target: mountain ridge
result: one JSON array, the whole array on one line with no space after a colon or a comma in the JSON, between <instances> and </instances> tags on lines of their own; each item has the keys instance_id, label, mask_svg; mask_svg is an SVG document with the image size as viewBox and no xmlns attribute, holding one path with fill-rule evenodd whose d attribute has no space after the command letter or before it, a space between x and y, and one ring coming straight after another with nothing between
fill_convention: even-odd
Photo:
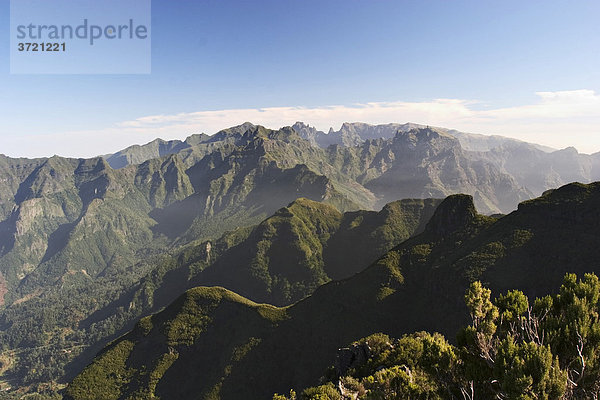
<instances>
[{"instance_id":1,"label":"mountain ridge","mask_svg":"<svg viewBox=\"0 0 600 400\"><path fill-rule=\"evenodd\" d=\"M213 358L218 354L229 354L230 350L209 338L218 336L226 329L243 330L243 325L214 324L198 333L195 340L201 345L179 346L172 349L179 357L162 376L155 387L158 395L173 393L184 398L188 397L234 399L244 393L245 398L267 398L273 394L314 385L336 354L336 349L375 332L381 332L398 337L403 334L423 330L440 332L451 338L468 320L467 310L463 303L463 294L471 281L480 280L487 282L494 295L516 288L533 297L553 293L562 281L565 272L573 272L582 276L584 272L599 272L597 240L599 223L600 182L588 185L571 184L524 203L512 214L499 218L487 217L474 212L473 199L467 195L451 195L439 206L423 232L400 244L363 271L349 278L320 286L312 295L290 307L280 310L288 317L260 332L253 331L237 340L240 345L256 338L239 359ZM87 399L94 394L92 384L95 375L110 380L111 369L102 366L109 360L101 354L69 387L67 393L75 399ZM190 365L197 365L204 358L229 366L221 372L217 369L200 384ZM132 333L127 337L134 349L147 339ZM123 383L121 393L128 393L140 380ZM244 316L246 311L230 315L231 321ZM165 310L160 318L178 318ZM587 227L579 228L580 219L587 220ZM213 347L209 349L203 340L209 340ZM211 312L200 314L211 319Z\"/></svg>"}]
</instances>

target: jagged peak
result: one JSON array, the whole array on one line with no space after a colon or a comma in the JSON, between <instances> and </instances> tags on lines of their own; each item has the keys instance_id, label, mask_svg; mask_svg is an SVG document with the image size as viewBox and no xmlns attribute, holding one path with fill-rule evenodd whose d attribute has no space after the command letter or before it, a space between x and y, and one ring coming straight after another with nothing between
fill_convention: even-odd
<instances>
[{"instance_id":1,"label":"jagged peak","mask_svg":"<svg viewBox=\"0 0 600 400\"><path fill-rule=\"evenodd\" d=\"M215 136L221 134L229 135L236 134L243 134L257 127L257 126L250 122L244 122L244 123L225 129L222 130L216 133Z\"/></svg>"},{"instance_id":2,"label":"jagged peak","mask_svg":"<svg viewBox=\"0 0 600 400\"><path fill-rule=\"evenodd\" d=\"M302 136L302 135L309 136L313 137L319 135L325 135L325 133L319 130L315 127L305 123L301 121L296 121L291 127L296 133Z\"/></svg>"},{"instance_id":3,"label":"jagged peak","mask_svg":"<svg viewBox=\"0 0 600 400\"><path fill-rule=\"evenodd\" d=\"M473 198L471 195L461 194L456 194L447 197L437 208L427 225L425 231L440 236L444 236L471 225L475 221L478 214L474 205Z\"/></svg>"},{"instance_id":4,"label":"jagged peak","mask_svg":"<svg viewBox=\"0 0 600 400\"><path fill-rule=\"evenodd\" d=\"M76 163L76 159L66 158L56 155L52 156L52 157L45 159L45 161L41 164L41 168L47 167L52 168L59 168L62 166L72 166L74 160Z\"/></svg>"},{"instance_id":5,"label":"jagged peak","mask_svg":"<svg viewBox=\"0 0 600 400\"><path fill-rule=\"evenodd\" d=\"M88 165L92 166L96 171L109 170L113 169L112 168L108 162L102 157L95 157L86 160Z\"/></svg>"},{"instance_id":6,"label":"jagged peak","mask_svg":"<svg viewBox=\"0 0 600 400\"><path fill-rule=\"evenodd\" d=\"M301 121L297 121L292 125L293 129L294 127L303 128L314 129L314 127L310 126L311 125L305 123Z\"/></svg>"},{"instance_id":7,"label":"jagged peak","mask_svg":"<svg viewBox=\"0 0 600 400\"><path fill-rule=\"evenodd\" d=\"M249 122L245 122L245 123L222 130L210 137L210 142L216 142L229 139L230 140L235 140L246 139L269 135L268 134L273 131L261 125L255 125Z\"/></svg>"}]
</instances>

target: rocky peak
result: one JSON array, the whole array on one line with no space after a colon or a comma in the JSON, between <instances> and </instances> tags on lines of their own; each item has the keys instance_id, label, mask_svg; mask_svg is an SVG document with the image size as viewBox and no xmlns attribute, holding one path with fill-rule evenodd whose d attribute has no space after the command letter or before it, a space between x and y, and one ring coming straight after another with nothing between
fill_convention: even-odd
<instances>
[{"instance_id":1,"label":"rocky peak","mask_svg":"<svg viewBox=\"0 0 600 400\"><path fill-rule=\"evenodd\" d=\"M473 223L477 215L472 196L463 194L450 195L438 206L431 219L426 226L425 232L433 234L437 236L445 236L465 227Z\"/></svg>"},{"instance_id":2,"label":"rocky peak","mask_svg":"<svg viewBox=\"0 0 600 400\"><path fill-rule=\"evenodd\" d=\"M191 135L185 139L184 143L190 146L194 146L209 140L210 136L204 133L199 133L201 134L195 134Z\"/></svg>"},{"instance_id":3,"label":"rocky peak","mask_svg":"<svg viewBox=\"0 0 600 400\"><path fill-rule=\"evenodd\" d=\"M250 131L254 130L256 127L255 125L249 122L244 122L243 124L239 125L226 129L220 131L211 136L210 141L211 142L225 141L228 139L234 139L234 141L242 137Z\"/></svg>"},{"instance_id":4,"label":"rocky peak","mask_svg":"<svg viewBox=\"0 0 600 400\"><path fill-rule=\"evenodd\" d=\"M419 141L430 141L442 138L449 140L456 141L454 137L440 130L434 128L428 127L422 128L413 128L409 130L405 131L399 130L396 135L396 137L403 137L412 138Z\"/></svg>"},{"instance_id":5,"label":"rocky peak","mask_svg":"<svg viewBox=\"0 0 600 400\"><path fill-rule=\"evenodd\" d=\"M394 147L403 149L407 148L412 150L417 149L421 149L427 153L426 156L430 156L445 150L455 149L456 150L461 149L460 143L457 139L446 133L429 127L413 129L407 131L398 131L392 142Z\"/></svg>"},{"instance_id":6,"label":"rocky peak","mask_svg":"<svg viewBox=\"0 0 600 400\"><path fill-rule=\"evenodd\" d=\"M317 130L316 128L308 125L302 122L298 121L291 128L302 138L309 141L311 145L315 146L319 145L320 137L326 134L325 133Z\"/></svg>"},{"instance_id":7,"label":"rocky peak","mask_svg":"<svg viewBox=\"0 0 600 400\"><path fill-rule=\"evenodd\" d=\"M318 132L319 132L316 128L309 125L301 121L298 121L292 125L292 128L298 132L304 131L309 132L316 134Z\"/></svg>"},{"instance_id":8,"label":"rocky peak","mask_svg":"<svg viewBox=\"0 0 600 400\"><path fill-rule=\"evenodd\" d=\"M339 376L343 376L350 368L357 368L367 363L372 355L372 351L368 343L357 343L347 347L338 349L336 356L334 367L336 372Z\"/></svg>"}]
</instances>

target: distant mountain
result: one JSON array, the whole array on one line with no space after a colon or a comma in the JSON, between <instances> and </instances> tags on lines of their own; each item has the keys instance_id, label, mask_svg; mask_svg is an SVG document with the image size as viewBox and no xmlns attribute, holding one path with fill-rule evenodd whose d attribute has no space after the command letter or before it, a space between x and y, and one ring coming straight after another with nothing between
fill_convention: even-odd
<instances>
[{"instance_id":1,"label":"distant mountain","mask_svg":"<svg viewBox=\"0 0 600 400\"><path fill-rule=\"evenodd\" d=\"M370 165L358 179L365 187L386 199L399 198L444 197L453 193L465 193L472 194L478 207L485 213L506 212L514 208L514 204L532 197L532 193L518 185L513 178L490 163L471 158L468 152L463 150L458 140L449 134L430 128L424 128L398 133L393 139L365 142L361 149L361 155Z\"/></svg>"},{"instance_id":2,"label":"distant mountain","mask_svg":"<svg viewBox=\"0 0 600 400\"><path fill-rule=\"evenodd\" d=\"M481 151L483 152L492 150L492 149L504 146L521 146L519 145L531 146L536 149L548 153L556 151L557 149L533 143L526 142L511 138L495 135L485 135L461 132L456 130L449 129L445 131L455 137L460 141L461 145L465 150L472 151Z\"/></svg>"},{"instance_id":3,"label":"distant mountain","mask_svg":"<svg viewBox=\"0 0 600 400\"><path fill-rule=\"evenodd\" d=\"M391 139L399 132L406 132L416 129L431 128L429 126L420 124L410 123L401 124L397 123L374 125L359 122L353 123L343 123L339 130L335 131L331 127L328 133L321 131L302 122L296 122L292 127L301 137L309 141L311 144L325 148L333 144L352 147L360 144L366 140L373 139ZM470 151L488 151L494 148L509 144L527 144L546 152L552 152L556 150L550 147L529 143L506 137L495 135L485 135L461 132L456 130L439 127L431 127L435 130L450 134L458 139L463 149Z\"/></svg>"},{"instance_id":4,"label":"distant mountain","mask_svg":"<svg viewBox=\"0 0 600 400\"><path fill-rule=\"evenodd\" d=\"M161 139L155 139L155 140L144 145L134 145L113 154L103 156L112 168L117 169L122 168L128 165L136 164L140 164L148 160L155 158L159 158L176 153L190 146L187 143L177 140L165 141Z\"/></svg>"},{"instance_id":5,"label":"distant mountain","mask_svg":"<svg viewBox=\"0 0 600 400\"><path fill-rule=\"evenodd\" d=\"M599 272L600 183L589 185L571 184L520 205L518 210L499 219L477 215L471 196L460 195L450 196L440 205L422 233L396 247L364 271L348 279L324 285L308 298L288 308L260 306L221 288L196 288L188 292L164 311L140 321L134 330L109 346L69 386L67 393L72 399L91 399L107 387L114 399L138 395L234 399L242 396L249 399L269 398L273 393L309 386L316 383L339 347L372 333L379 332L397 336L417 330L439 331L451 338L467 319L467 311L463 303L463 294L470 282L477 279L488 282L494 295L516 287L531 297L549 293L559 286L565 273Z\"/></svg>"},{"instance_id":6,"label":"distant mountain","mask_svg":"<svg viewBox=\"0 0 600 400\"><path fill-rule=\"evenodd\" d=\"M293 127L273 131L247 123L240 126L222 131L212 136L193 136L170 147L170 151L176 151L192 174L196 169L211 167L215 162L215 156L223 160L234 145L245 149L241 156L251 158L242 162L246 165L253 165L253 158L258 151L268 154L273 161L283 166L306 165L308 169L329 178L333 187L354 203L355 208L376 208L400 198L415 198L444 197L452 193L462 192L474 195L477 206L485 213L509 212L518 202L532 197L533 193L520 186L511 175L493 160L465 151L458 140L444 129L425 127L413 124L392 124L375 126L359 123L343 124L340 131L324 134L302 123L296 123ZM143 159L141 150L147 147L135 147L137 159ZM147 145L148 154L154 154L149 150L156 149L156 142ZM322 150L319 144L334 144ZM510 139L505 139L507 143L515 142Z\"/></svg>"},{"instance_id":7,"label":"distant mountain","mask_svg":"<svg viewBox=\"0 0 600 400\"><path fill-rule=\"evenodd\" d=\"M473 157L493 163L502 171L510 175L521 185L538 195L547 190L572 182L590 182L600 179L600 152L592 155L580 154L572 147L551 152L540 151L536 146L522 143L507 143L485 152L474 154Z\"/></svg>"},{"instance_id":8,"label":"distant mountain","mask_svg":"<svg viewBox=\"0 0 600 400\"><path fill-rule=\"evenodd\" d=\"M435 128L411 123L399 124L372 125L361 123L344 123L338 131L331 129L327 134L298 121L293 127L301 136L316 146L327 147L333 144L348 147L359 146L367 140L380 138L391 139L399 132L408 132L412 130L428 128L440 133L451 135L457 139L466 157L471 160L491 163L501 172L510 176L521 186L536 196L541 195L543 191L576 181L583 182L592 182L600 179L600 152L592 155L580 154L572 147L560 150L501 136L466 133L455 130L437 127ZM485 209L475 198L479 208L486 213ZM464 193L474 193L465 190Z\"/></svg>"},{"instance_id":9,"label":"distant mountain","mask_svg":"<svg viewBox=\"0 0 600 400\"><path fill-rule=\"evenodd\" d=\"M484 213L510 212L519 201L541 194L546 190L574 181L591 182L600 179L600 153L593 155L578 154L573 148L559 150L500 136L481 135L410 123L402 124L394 123L379 125L371 125L363 123L345 123L336 131L322 132L302 122L297 122L291 128L314 147L326 149L326 156L302 146L291 156L308 165L311 170L340 182L345 179L356 180L379 200L368 199L363 196L362 200L349 196L352 200L362 207L377 207L398 198L409 197L440 197L459 192L473 194L477 206ZM390 193L380 193L375 187L378 182L366 183L374 178L368 174L381 175L376 169L384 169L401 161L397 159L387 160L383 150L384 145L373 146L374 142L399 143L396 137L422 130L430 130L443 137L454 137L458 142L453 146L460 151L460 162L456 168L447 162L442 165L432 160L431 155L414 155L413 161L405 161L401 170L408 166L410 173L395 170L393 179L382 178ZM248 122L237 127L222 131L212 137L205 135L194 135L183 141L155 141L143 146L134 146L105 158L115 168L142 162L148 159L177 152L189 166L226 143L239 143L245 131L257 128ZM434 165L426 170L419 171L418 160L423 165ZM417 187L410 190L404 185L398 186L399 181ZM310 154L311 157L297 157L302 153ZM347 187L353 183L345 182L339 186ZM333 168L322 168L327 164L333 164ZM434 146L430 150L434 152L441 150ZM372 165L383 160L385 165ZM372 153L377 151L379 157L374 157ZM395 186L389 186L392 181Z\"/></svg>"},{"instance_id":10,"label":"distant mountain","mask_svg":"<svg viewBox=\"0 0 600 400\"><path fill-rule=\"evenodd\" d=\"M307 125L302 122L297 122L291 127L303 138L315 145L325 148L333 144L350 147L360 145L366 140L375 139L391 139L399 132L407 132L414 129L426 128L426 126L411 123L401 124L393 123L382 125L372 125L364 123L343 123L340 129L335 132L332 127L327 134Z\"/></svg>"}]
</instances>

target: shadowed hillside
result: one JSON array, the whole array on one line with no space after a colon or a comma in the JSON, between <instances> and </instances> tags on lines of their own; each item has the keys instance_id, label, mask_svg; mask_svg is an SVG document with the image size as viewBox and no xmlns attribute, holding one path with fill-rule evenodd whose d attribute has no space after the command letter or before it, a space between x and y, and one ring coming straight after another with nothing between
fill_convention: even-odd
<instances>
[{"instance_id":1,"label":"shadowed hillside","mask_svg":"<svg viewBox=\"0 0 600 400\"><path fill-rule=\"evenodd\" d=\"M193 341L175 344L170 350L177 358L157 379L155 394L165 396L235 399L241 396L254 399L268 398L274 393L313 385L335 357L336 349L374 332L381 332L397 337L416 330L438 331L452 339L469 318L462 296L472 280L481 280L491 288L493 296L509 288L522 290L529 296L542 295L558 289L565 273L600 272L598 241L600 183L587 185L571 184L524 203L510 215L497 219L477 214L471 197L463 195L450 196L439 206L423 232L399 245L365 270L350 278L321 286L308 298L278 312L285 316L274 325L266 322L260 332L250 328L245 335L246 324L236 322L251 312L252 306L244 307L221 324L216 322L219 312L201 307L193 307L196 316L188 320L191 326L205 320L213 321L192 332ZM142 321L135 330L110 346L128 346L117 361L109 350L98 356L95 362L74 380L67 392L74 399L94 398L96 381L102 380L112 387L118 387L111 398L124 398L140 388L153 390L139 378L142 365L149 371L153 362L150 358L134 359L130 356L155 338L161 338L158 328L141 329L150 323ZM231 357L230 343L212 340L227 331L241 334L236 346L251 343L241 357ZM174 305L149 319L181 321L180 311ZM210 375L194 373L205 358L225 367L212 369ZM110 366L115 361L128 368L118 383L113 377L116 371ZM229 309L229 302L219 302L219 307ZM205 294L216 289L196 289Z\"/></svg>"}]
</instances>

